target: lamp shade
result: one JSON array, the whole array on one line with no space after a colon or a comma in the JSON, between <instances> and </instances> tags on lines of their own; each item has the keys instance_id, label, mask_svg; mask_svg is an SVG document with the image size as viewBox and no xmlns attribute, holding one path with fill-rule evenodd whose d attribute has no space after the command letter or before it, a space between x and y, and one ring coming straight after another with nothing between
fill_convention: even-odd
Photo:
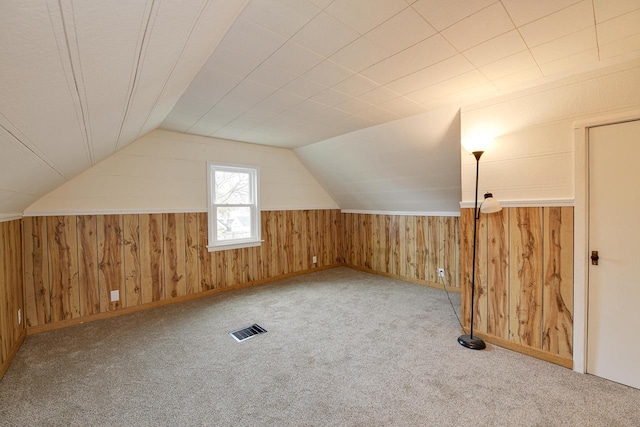
<instances>
[{"instance_id":1,"label":"lamp shade","mask_svg":"<svg viewBox=\"0 0 640 427\"><path fill-rule=\"evenodd\" d=\"M488 134L478 134L465 138L461 143L462 147L469 153L480 152L488 151L487 150L491 145L493 141L493 137Z\"/></svg>"},{"instance_id":2,"label":"lamp shade","mask_svg":"<svg viewBox=\"0 0 640 427\"><path fill-rule=\"evenodd\" d=\"M480 210L483 213L488 213L486 214L498 212L502 210L502 207L499 201L494 198L493 197L492 193L485 193L484 200L481 205Z\"/></svg>"}]
</instances>

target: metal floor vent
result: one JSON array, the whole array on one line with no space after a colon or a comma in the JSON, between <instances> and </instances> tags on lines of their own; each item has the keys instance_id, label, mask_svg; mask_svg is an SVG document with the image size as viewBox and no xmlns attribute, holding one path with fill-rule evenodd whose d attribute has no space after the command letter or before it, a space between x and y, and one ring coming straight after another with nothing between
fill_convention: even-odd
<instances>
[{"instance_id":1,"label":"metal floor vent","mask_svg":"<svg viewBox=\"0 0 640 427\"><path fill-rule=\"evenodd\" d=\"M241 342L248 339L253 337L267 332L267 330L256 324L251 325L251 326L234 331L229 333L236 341Z\"/></svg>"}]
</instances>

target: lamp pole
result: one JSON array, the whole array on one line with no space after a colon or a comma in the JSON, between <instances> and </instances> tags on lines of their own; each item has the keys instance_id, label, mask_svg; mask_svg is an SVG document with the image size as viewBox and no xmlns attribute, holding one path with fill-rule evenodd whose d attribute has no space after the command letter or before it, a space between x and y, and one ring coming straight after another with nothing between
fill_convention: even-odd
<instances>
[{"instance_id":1,"label":"lamp pole","mask_svg":"<svg viewBox=\"0 0 640 427\"><path fill-rule=\"evenodd\" d=\"M476 254L477 238L477 223L479 218L478 199L479 160L484 151L473 151L472 153L476 159L476 172L475 193L474 216L473 250L472 267L471 294L471 307L470 330L470 335L462 335L458 338L458 342L464 347L476 350L481 350L487 347L482 339L473 337L474 313L475 285Z\"/></svg>"}]
</instances>

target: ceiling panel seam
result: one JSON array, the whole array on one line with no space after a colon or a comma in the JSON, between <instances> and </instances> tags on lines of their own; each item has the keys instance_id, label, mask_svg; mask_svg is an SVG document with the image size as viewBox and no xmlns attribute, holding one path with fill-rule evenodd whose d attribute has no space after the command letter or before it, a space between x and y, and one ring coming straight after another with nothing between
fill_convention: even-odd
<instances>
[{"instance_id":1,"label":"ceiling panel seam","mask_svg":"<svg viewBox=\"0 0 640 427\"><path fill-rule=\"evenodd\" d=\"M156 0L151 0L151 4L140 42L140 47L136 56L135 63L130 81L130 87L125 107L119 128L113 151L115 152L120 144L120 142L124 128L128 118L129 111L137 90L139 79L141 69L149 43L150 36L156 16L158 12L158 8Z\"/></svg>"},{"instance_id":2,"label":"ceiling panel seam","mask_svg":"<svg viewBox=\"0 0 640 427\"><path fill-rule=\"evenodd\" d=\"M75 15L73 7L73 3L70 3L70 12L73 29L75 36L74 43L77 55L76 61L74 60L68 28L62 1L58 0L58 5L61 22L66 50L66 55L61 51L57 36L56 41L61 58L65 55L68 60L71 73L71 80L73 85L70 89L71 97L74 102L76 117L82 133L84 140L85 149L90 165L94 165L94 158L93 147L89 130L90 124L86 93L82 72L80 56L78 49L78 41L75 24ZM52 21L52 25L55 33L55 28ZM52 20L51 10L49 9L50 15ZM68 73L65 68L65 75Z\"/></svg>"},{"instance_id":3,"label":"ceiling panel seam","mask_svg":"<svg viewBox=\"0 0 640 427\"><path fill-rule=\"evenodd\" d=\"M2 191L17 194L32 196L40 196L39 194L26 192L13 190L12 189L4 188L0 188L0 191Z\"/></svg>"},{"instance_id":4,"label":"ceiling panel seam","mask_svg":"<svg viewBox=\"0 0 640 427\"><path fill-rule=\"evenodd\" d=\"M174 73L175 70L184 56L188 46L190 44L192 35L195 29L198 25L205 11L212 1L208 0L205 0L188 34L183 44L182 48L166 78L156 98L145 119L140 126L136 138L140 137L141 130L145 127L156 107Z\"/></svg>"},{"instance_id":5,"label":"ceiling panel seam","mask_svg":"<svg viewBox=\"0 0 640 427\"><path fill-rule=\"evenodd\" d=\"M595 0L592 0L591 3L592 13L593 17L593 21L595 36L596 46L597 50L598 60L599 62L601 59L600 48L600 44L598 36L598 28L596 20L596 18L595 3L594 5Z\"/></svg>"},{"instance_id":6,"label":"ceiling panel seam","mask_svg":"<svg viewBox=\"0 0 640 427\"><path fill-rule=\"evenodd\" d=\"M304 25L303 25L282 43L270 56L266 58L259 64L254 67L246 76L250 75L261 66L268 61L268 59L274 55L284 46L289 42L296 43L291 40L303 29ZM219 101L210 108L203 114L200 117L193 125L186 129L186 133L193 127L197 125L203 118L221 102L242 83L243 79L221 97ZM247 112L227 121L224 125L210 133L209 136L213 135L216 132L239 117L241 117ZM309 19L305 25L312 21L314 19L324 11L326 8L318 8L318 12ZM272 31L263 27L249 19L245 18L239 18L244 19L268 31ZM246 111L248 111L261 101L258 101ZM301 101L288 109L291 109L302 102Z\"/></svg>"},{"instance_id":7,"label":"ceiling panel seam","mask_svg":"<svg viewBox=\"0 0 640 427\"><path fill-rule=\"evenodd\" d=\"M24 140L16 135L19 131L16 127L16 132L12 132L9 128L0 122L0 128L2 129L16 141L19 145L15 147L22 150L26 149L29 154L35 157L35 160L41 161L55 172L66 180L68 179L59 169L55 164L55 163L47 159L45 155L40 153L36 152L37 149L33 143L28 144L24 142ZM4 115L0 114L0 118L1 118L14 127ZM23 133L24 139L28 140L28 139Z\"/></svg>"},{"instance_id":8,"label":"ceiling panel seam","mask_svg":"<svg viewBox=\"0 0 640 427\"><path fill-rule=\"evenodd\" d=\"M518 35L526 47L526 48L541 74L544 74L541 67L536 58L531 51L531 48L524 37L522 35L520 28L516 25L514 20L509 11L506 7L501 0L501 4L513 25L515 29L518 33ZM480 67L475 67L479 70L480 70ZM493 80L492 83L493 85Z\"/></svg>"}]
</instances>

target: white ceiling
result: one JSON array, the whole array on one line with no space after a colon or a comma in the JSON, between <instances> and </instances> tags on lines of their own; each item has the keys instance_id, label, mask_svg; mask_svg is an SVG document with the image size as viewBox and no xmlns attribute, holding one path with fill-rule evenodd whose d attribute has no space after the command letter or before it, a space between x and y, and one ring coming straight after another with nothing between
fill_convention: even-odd
<instances>
[{"instance_id":1,"label":"white ceiling","mask_svg":"<svg viewBox=\"0 0 640 427\"><path fill-rule=\"evenodd\" d=\"M170 130L292 148L303 146L356 130L424 112L434 108L494 95L519 85L546 77L579 70L587 65L640 50L640 0L254 0L249 3L160 127Z\"/></svg>"},{"instance_id":2,"label":"white ceiling","mask_svg":"<svg viewBox=\"0 0 640 427\"><path fill-rule=\"evenodd\" d=\"M0 213L18 213L40 197L160 124L210 55L244 6L246 0L224 0L179 2L143 1L94 1L4 1L0 2Z\"/></svg>"},{"instance_id":3,"label":"white ceiling","mask_svg":"<svg viewBox=\"0 0 640 427\"><path fill-rule=\"evenodd\" d=\"M489 96L543 78L576 72L611 58L640 53L640 0L221 0L39 1L1 0L0 5L0 214L18 213L49 191L155 128L291 148L300 147L387 122ZM449 156L431 143L430 156L443 159Z\"/></svg>"}]
</instances>

